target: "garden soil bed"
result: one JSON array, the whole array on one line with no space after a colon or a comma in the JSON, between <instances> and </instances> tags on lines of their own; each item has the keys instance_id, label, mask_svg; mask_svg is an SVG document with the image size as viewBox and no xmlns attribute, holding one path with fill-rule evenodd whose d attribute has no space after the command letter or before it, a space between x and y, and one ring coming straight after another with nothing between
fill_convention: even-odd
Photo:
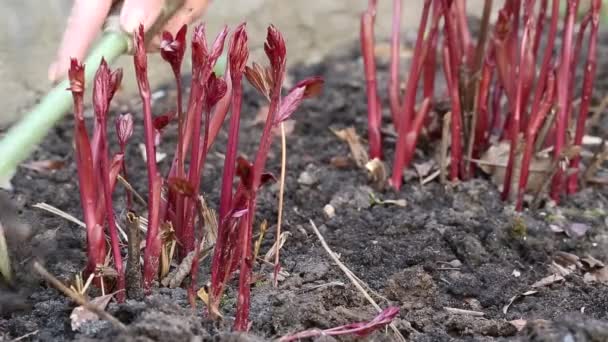
<instances>
[{"instance_id":1,"label":"garden soil bed","mask_svg":"<svg viewBox=\"0 0 608 342\"><path fill-rule=\"evenodd\" d=\"M561 206L517 215L510 204L501 202L496 187L484 176L455 185L441 185L437 180L422 186L415 175L399 192L373 190L364 171L352 165L338 165L334 159L348 156L349 148L328 129L352 126L364 137L366 130L365 92L361 59L355 53L329 58L319 65L295 68L291 75L296 80L309 75L322 75L327 83L321 98L307 101L295 116L295 129L289 134L284 227L290 234L282 250L281 262L288 275L276 289L268 279L272 267L254 268L261 279L252 286L251 335L230 335L235 303L235 281L231 282L223 304L224 322L213 322L205 317L202 301L192 312L184 289L158 288L142 302L110 303L108 311L129 326L127 333L119 333L103 320L86 324L76 333L69 326L73 302L37 278L28 266L33 257L42 259L53 274L66 281L83 268L85 261L85 230L65 220L31 206L43 201L81 218L75 166L72 156L72 123L69 117L56 126L33 156L31 160L63 160L66 166L51 173L20 168L13 181L15 192L10 195L22 221L30 225L36 234L13 250L18 280L16 288L0 288L0 341L8 341L32 332L21 341L228 341L267 340L304 329L324 328L371 319L377 313L335 265L311 229L310 220L314 221L330 246L359 278L368 284L381 307L398 306L401 312L394 323L404 336L410 341L608 341L608 285L589 281L592 273L583 261L574 262L572 254L581 258L589 256L608 264L608 193L602 188L588 188L562 202ZM262 130L253 120L264 102L250 87L246 87L241 140L242 152L252 157ZM218 201L226 131L222 132L208 160L202 190L213 208ZM261 249L263 254L272 246L277 212L278 184L264 188L260 196L256 227L264 219L272 223ZM128 150L127 165L134 187L146 194L146 170L137 144L144 139L140 119ZM155 114L161 114L173 108L175 92L171 86L156 91ZM553 261L571 271L560 280L534 289L531 285L557 272ZM159 150L171 155L176 137L174 125L164 133ZM277 138L267 168L277 175L280 170L280 145ZM370 191L379 199L405 199L405 207L389 204L371 204ZM375 341L394 341L392 330L383 329L366 338ZM589 229L581 234L556 232L549 224ZM139 101L117 105L114 112L128 110L140 115ZM114 208L124 220L123 191L118 189ZM601 67L597 94L606 94L606 69ZM432 157L424 143L414 162L425 162ZM208 281L209 260L201 264L201 286ZM386 138L388 160L392 159L394 139ZM336 211L331 219L322 209L330 203ZM478 314L456 313L446 308L469 310ZM386 84L386 69L381 69L380 85ZM599 61L605 61L606 49L602 47ZM508 308L504 309L512 297L520 295ZM168 158L160 164L166 170Z\"/></svg>"}]
</instances>

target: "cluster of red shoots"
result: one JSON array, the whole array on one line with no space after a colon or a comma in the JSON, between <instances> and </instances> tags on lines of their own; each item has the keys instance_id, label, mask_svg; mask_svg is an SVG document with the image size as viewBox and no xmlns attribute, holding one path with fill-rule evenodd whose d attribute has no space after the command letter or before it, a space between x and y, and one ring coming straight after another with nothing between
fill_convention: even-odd
<instances>
[{"instance_id":1,"label":"cluster of red shoots","mask_svg":"<svg viewBox=\"0 0 608 342\"><path fill-rule=\"evenodd\" d=\"M319 92L322 79L311 78L299 83L283 98L281 92L286 70L286 47L281 33L273 26L269 26L264 49L271 65L267 69L254 64L253 68L247 67L248 51L245 24L240 24L233 33L228 49L228 62L224 78L218 78L212 70L222 53L228 30L224 27L209 49L205 35L205 25L195 27L192 43L192 82L187 108L183 112L181 67L186 48L186 25L174 37L167 31L162 36L161 55L171 66L177 86L177 109L175 113L153 116L151 105L151 93L147 75L147 57L144 44L144 29L141 25L134 35L134 64L143 107L143 117L148 180L147 229L143 261L143 291L149 293L153 283L159 276L159 267L164 229L173 227L180 260L190 253L196 253L192 263L189 293L192 302L194 297L198 267L200 241L205 224L202 217L198 217L199 189L207 155L230 108L231 114L222 181L218 234L212 263L209 311L212 315L219 313L219 303L227 282L236 270L240 269L240 280L235 329L246 330L248 326L250 287L253 261L251 244L257 194L260 188L271 176L264 171L272 140L272 129L290 117L304 99ZM133 131L133 117L128 114L116 117L116 130L120 148L110 161L107 123L110 102L120 83L122 76L121 70L111 71L103 59L95 76L93 90L93 103L95 118L92 139L88 134L83 113L84 67L76 60L72 60L69 76L74 102L76 159L82 206L87 230L88 258L87 273L96 272L106 259L105 226L109 234L115 270L118 274L116 285L118 290L125 290L125 276L121 253L122 249L113 208L112 196L119 173L126 179L125 151L127 142ZM253 164L237 154L242 94L242 78L244 74L270 102L269 111ZM165 126L177 119L178 141L169 173L163 177L157 167L156 147ZM235 191L232 184L236 175L240 180ZM124 300L124 291L118 291L118 301ZM133 204L130 196L127 201L130 211Z\"/></svg>"},{"instance_id":2,"label":"cluster of red shoots","mask_svg":"<svg viewBox=\"0 0 608 342\"><path fill-rule=\"evenodd\" d=\"M400 90L399 67L400 28L402 0L394 0L391 43L389 88L390 111L398 136L391 181L392 187L399 189L402 183L403 169L410 165L421 130L430 122L429 112L434 100L437 55L440 54L451 106L450 141L450 180L467 179L474 173L471 161L479 157L495 139L510 141L510 148L502 195L504 200L509 197L516 158L522 158L516 205L518 210L522 209L523 196L527 185L531 158L538 148L552 148L555 161L560 165L552 178L551 197L557 201L564 192L571 193L577 191L580 156L574 155L566 166L564 155L568 146L581 146L585 128L585 122L589 111L596 66L596 50L601 0L592 0L575 33L576 16L579 12L579 0L506 0L492 29L490 23L492 0L485 1L480 30L476 43L471 35L466 17L466 0L425 0L408 77L404 92ZM369 149L371 158L382 158L381 107L378 95L374 54L374 24L377 0L370 0L368 8L361 16L361 44L367 84ZM585 68L578 116L573 113L574 79L575 69L580 64ZM554 46L559 33L560 6L565 2L566 8L561 35L561 49ZM588 30L588 38L586 60L579 62ZM422 77L422 101L416 110L419 82ZM540 128L549 130L541 142L538 137ZM524 148L522 153L516 153L522 137ZM544 35L546 44L540 49ZM569 131L572 123L574 134Z\"/></svg>"}]
</instances>

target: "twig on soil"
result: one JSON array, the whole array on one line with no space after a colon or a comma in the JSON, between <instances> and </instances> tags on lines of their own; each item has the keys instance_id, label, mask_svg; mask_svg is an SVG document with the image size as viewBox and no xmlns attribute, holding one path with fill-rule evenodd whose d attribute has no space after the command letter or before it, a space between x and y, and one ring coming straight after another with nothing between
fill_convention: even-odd
<instances>
[{"instance_id":1,"label":"twig on soil","mask_svg":"<svg viewBox=\"0 0 608 342\"><path fill-rule=\"evenodd\" d=\"M382 310L378 304L374 300L363 287L361 284L362 282L356 278L352 272L342 263L336 255L330 248L323 237L313 221L309 220L310 223L313 230L319 239L323 247L327 252L332 259L339 267L345 274L353 284L363 295L366 299L378 312L382 312ZM399 331L393 323L389 325L397 337L397 340L405 342L406 341L403 335Z\"/></svg>"},{"instance_id":2,"label":"twig on soil","mask_svg":"<svg viewBox=\"0 0 608 342\"><path fill-rule=\"evenodd\" d=\"M119 174L117 176L117 180L123 185L128 192L132 193L135 197L143 206L147 207L147 203L146 202L143 198L132 186L124 177Z\"/></svg>"},{"instance_id":3,"label":"twig on soil","mask_svg":"<svg viewBox=\"0 0 608 342\"><path fill-rule=\"evenodd\" d=\"M273 277L273 283L274 287L278 287L278 275L280 268L280 250L283 244L279 242L281 239L281 230L282 220L284 201L284 194L285 184L287 152L285 126L283 121L280 125L281 131L281 169L280 180L279 201L276 233L275 252L274 270Z\"/></svg>"},{"instance_id":4,"label":"twig on soil","mask_svg":"<svg viewBox=\"0 0 608 342\"><path fill-rule=\"evenodd\" d=\"M479 311L475 311L462 309L448 307L444 307L445 310L453 314L462 315L481 317L485 315L485 313Z\"/></svg>"},{"instance_id":5,"label":"twig on soil","mask_svg":"<svg viewBox=\"0 0 608 342\"><path fill-rule=\"evenodd\" d=\"M69 221L76 224L82 228L86 230L86 224L69 213L62 211L62 210L44 202L39 202L41 203L34 204L33 207L43 210L56 215ZM125 241L128 241L128 236L121 227L117 223L117 227L120 234Z\"/></svg>"},{"instance_id":6,"label":"twig on soil","mask_svg":"<svg viewBox=\"0 0 608 342\"><path fill-rule=\"evenodd\" d=\"M16 338L12 340L11 341L11 342L15 342L23 340L27 338L35 335L38 334L39 330L37 330L39 329L35 330L26 334Z\"/></svg>"},{"instance_id":7,"label":"twig on soil","mask_svg":"<svg viewBox=\"0 0 608 342\"><path fill-rule=\"evenodd\" d=\"M71 222L76 224L81 227L86 229L86 227L85 223L70 214L63 211L53 206L43 202L41 202L33 205L34 208L37 208L43 210L61 217Z\"/></svg>"},{"instance_id":8,"label":"twig on soil","mask_svg":"<svg viewBox=\"0 0 608 342\"><path fill-rule=\"evenodd\" d=\"M116 318L107 312L99 308L99 307L88 302L85 298L69 289L65 285L46 270L42 265L37 262L33 262L33 267L36 272L54 287L77 303L77 304L94 313L100 318L109 321L116 328L122 331L126 331L127 327Z\"/></svg>"}]
</instances>

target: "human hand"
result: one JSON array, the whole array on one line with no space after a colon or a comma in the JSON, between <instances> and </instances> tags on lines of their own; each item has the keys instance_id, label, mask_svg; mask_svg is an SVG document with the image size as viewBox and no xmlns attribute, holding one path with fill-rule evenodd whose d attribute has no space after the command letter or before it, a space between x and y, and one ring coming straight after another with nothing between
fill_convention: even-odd
<instances>
[{"instance_id":1,"label":"human hand","mask_svg":"<svg viewBox=\"0 0 608 342\"><path fill-rule=\"evenodd\" d=\"M73 5L56 59L51 65L48 71L49 81L56 82L65 76L69 67L70 58L84 59L91 45L101 30L115 0L75 0ZM168 0L125 0L120 11L120 26L123 31L131 33L142 23L146 29L153 25L158 18ZM185 0L183 5L167 22L161 31L168 31L174 34L185 24L189 24L200 17L204 12L210 0ZM156 36L151 42L149 49L153 50L157 49L161 39Z\"/></svg>"}]
</instances>

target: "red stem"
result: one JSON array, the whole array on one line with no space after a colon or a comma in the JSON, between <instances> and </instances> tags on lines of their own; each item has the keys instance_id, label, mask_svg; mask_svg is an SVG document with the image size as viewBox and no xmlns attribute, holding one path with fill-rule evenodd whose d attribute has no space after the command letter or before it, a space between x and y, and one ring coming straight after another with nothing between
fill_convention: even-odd
<instances>
[{"instance_id":1,"label":"red stem","mask_svg":"<svg viewBox=\"0 0 608 342\"><path fill-rule=\"evenodd\" d=\"M532 116L528 128L526 132L524 153L522 158L517 198L516 203L516 210L520 212L523 208L523 199L527 186L529 175L530 164L534 150L535 142L537 134L547 115L553 106L555 83L555 75L551 73L547 82L547 89L544 100L538 110L532 112Z\"/></svg>"},{"instance_id":2,"label":"red stem","mask_svg":"<svg viewBox=\"0 0 608 342\"><path fill-rule=\"evenodd\" d=\"M117 298L118 302L123 302L125 299L125 292L120 290L125 290L125 275L123 270L123 266L117 230L112 203L112 199L111 178L109 170L109 161L107 143L107 130L104 113L99 123L102 138L100 140L101 172L104 178L103 185L103 190L105 202L106 214L111 243L112 252L114 260L114 265L118 275L117 279L118 283L118 289Z\"/></svg>"},{"instance_id":3,"label":"red stem","mask_svg":"<svg viewBox=\"0 0 608 342\"><path fill-rule=\"evenodd\" d=\"M597 40L599 28L599 15L601 8L602 1L598 0L593 0L592 7L592 23L587 54L587 63L584 76L582 91L582 96L579 115L578 117L574 140L574 145L581 146L585 128L585 123L588 115L593 87L597 66ZM573 193L577 191L578 183L578 176L580 160L580 156L576 155L571 161L570 166L574 171L569 177L568 186L568 192Z\"/></svg>"},{"instance_id":4,"label":"red stem","mask_svg":"<svg viewBox=\"0 0 608 342\"><path fill-rule=\"evenodd\" d=\"M368 110L368 129L369 151L370 158L382 158L382 139L380 130L381 122L381 109L377 91L376 70L374 51L374 32L373 28L374 22L374 18L370 8L361 15L361 30L360 34L361 48L363 57L366 83Z\"/></svg>"},{"instance_id":5,"label":"red stem","mask_svg":"<svg viewBox=\"0 0 608 342\"><path fill-rule=\"evenodd\" d=\"M248 205L249 210L245 217L242 218L240 224L239 244L242 248L240 265L239 284L239 290L237 300L237 309L234 326L234 330L239 331L247 331L249 323L250 292L251 276L253 264L251 246L253 220L256 204L256 195L254 192L249 200Z\"/></svg>"},{"instance_id":6,"label":"red stem","mask_svg":"<svg viewBox=\"0 0 608 342\"><path fill-rule=\"evenodd\" d=\"M399 98L400 96L400 81L399 77L400 47L401 10L402 0L393 0L392 34L391 35L390 62L390 74L388 86L390 107L393 123L395 127L399 127L398 120L402 110Z\"/></svg>"},{"instance_id":7,"label":"red stem","mask_svg":"<svg viewBox=\"0 0 608 342\"><path fill-rule=\"evenodd\" d=\"M232 111L230 120L229 133L224 163L224 170L222 176L222 181L220 198L219 213L220 221L224 220L230 209L233 193L233 184L235 173L236 161L238 146L241 109L242 99L242 74L238 73L234 75L232 82Z\"/></svg>"},{"instance_id":8,"label":"red stem","mask_svg":"<svg viewBox=\"0 0 608 342\"><path fill-rule=\"evenodd\" d=\"M538 50L540 45L540 41L543 32L546 19L546 15L548 4L548 0L541 0L539 8L539 11L536 24L533 47L533 53L536 59L538 55ZM551 50L547 50L549 56ZM560 0L553 0L554 3Z\"/></svg>"},{"instance_id":9,"label":"red stem","mask_svg":"<svg viewBox=\"0 0 608 342\"><path fill-rule=\"evenodd\" d=\"M451 150L450 179L453 181L457 181L459 174L459 166L461 163L462 158L461 129L461 110L459 89L455 81L452 77L452 73L448 48L444 47L443 55L445 75L446 75L446 81L452 104L451 113L451 141Z\"/></svg>"},{"instance_id":10,"label":"red stem","mask_svg":"<svg viewBox=\"0 0 608 342\"><path fill-rule=\"evenodd\" d=\"M504 201L509 197L511 186L512 175L514 167L516 155L516 151L518 148L518 144L520 129L520 124L522 108L524 83L523 70L525 66L525 56L530 33L531 32L533 21L531 16L525 26L520 48L519 61L519 77L517 79L516 95L514 104L512 106L513 113L510 124L510 138L511 142L509 152L509 157L506 167L502 193L501 196Z\"/></svg>"},{"instance_id":11,"label":"red stem","mask_svg":"<svg viewBox=\"0 0 608 342\"><path fill-rule=\"evenodd\" d=\"M557 78L557 103L556 130L554 148L554 156L555 160L559 159L564 148L569 119L568 110L570 75L572 48L572 43L576 11L578 0L568 0L562 43L562 49L560 65ZM551 194L551 198L557 202L562 192L563 178L563 170L559 167L553 179Z\"/></svg>"},{"instance_id":12,"label":"red stem","mask_svg":"<svg viewBox=\"0 0 608 342\"><path fill-rule=\"evenodd\" d=\"M391 181L391 186L397 190L399 190L402 184L402 180L403 170L406 165L406 155L407 135L410 129L416 98L416 93L418 81L420 77L421 66L421 62L424 61L423 50L427 47L423 46L425 32L429 15L431 0L425 0L417 37L414 53L411 64L409 77L407 83L401 115L399 119L398 133L398 137ZM428 47L429 40L425 43Z\"/></svg>"}]
</instances>

